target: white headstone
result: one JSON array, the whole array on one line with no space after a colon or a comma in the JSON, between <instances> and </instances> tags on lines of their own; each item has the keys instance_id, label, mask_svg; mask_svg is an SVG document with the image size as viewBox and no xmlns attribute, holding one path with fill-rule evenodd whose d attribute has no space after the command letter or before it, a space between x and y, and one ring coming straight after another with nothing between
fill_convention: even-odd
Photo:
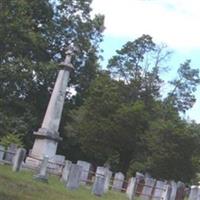
<instances>
[{"instance_id":1,"label":"white headstone","mask_svg":"<svg viewBox=\"0 0 200 200\"><path fill-rule=\"evenodd\" d=\"M169 200L170 198L171 190L171 186L169 185L165 185L164 188L164 190L161 197L162 200Z\"/></svg>"},{"instance_id":2,"label":"white headstone","mask_svg":"<svg viewBox=\"0 0 200 200\"><path fill-rule=\"evenodd\" d=\"M23 148L19 148L17 151L15 156L13 160L13 166L12 170L16 172L18 172L21 168L23 160L24 161L26 154L26 150Z\"/></svg>"},{"instance_id":3,"label":"white headstone","mask_svg":"<svg viewBox=\"0 0 200 200\"><path fill-rule=\"evenodd\" d=\"M77 163L77 165L82 166L81 178L81 182L82 184L86 184L88 180L91 166L91 164L85 161L78 160Z\"/></svg>"},{"instance_id":4,"label":"white headstone","mask_svg":"<svg viewBox=\"0 0 200 200\"><path fill-rule=\"evenodd\" d=\"M177 189L177 185L175 181L171 181L170 183L171 189L170 200L175 200L176 198Z\"/></svg>"},{"instance_id":5,"label":"white headstone","mask_svg":"<svg viewBox=\"0 0 200 200\"><path fill-rule=\"evenodd\" d=\"M0 161L3 160L5 152L5 147L1 145L0 146Z\"/></svg>"},{"instance_id":6,"label":"white headstone","mask_svg":"<svg viewBox=\"0 0 200 200\"><path fill-rule=\"evenodd\" d=\"M105 177L103 176L96 176L95 178L95 182L94 182L92 190L92 194L96 195L97 196L102 196L104 193L105 179Z\"/></svg>"},{"instance_id":7,"label":"white headstone","mask_svg":"<svg viewBox=\"0 0 200 200\"><path fill-rule=\"evenodd\" d=\"M70 170L67 183L66 185L67 187L68 188L72 190L77 189L79 188L81 179L81 175L82 167L76 164L72 164Z\"/></svg>"},{"instance_id":8,"label":"white headstone","mask_svg":"<svg viewBox=\"0 0 200 200\"><path fill-rule=\"evenodd\" d=\"M104 188L104 192L108 192L110 186L110 182L112 175L112 173L108 168L106 172L105 183Z\"/></svg>"},{"instance_id":9,"label":"white headstone","mask_svg":"<svg viewBox=\"0 0 200 200\"><path fill-rule=\"evenodd\" d=\"M7 148L5 156L5 160L11 163L13 162L13 159L16 153L17 149L17 145L15 144L9 144L11 145Z\"/></svg>"},{"instance_id":10,"label":"white headstone","mask_svg":"<svg viewBox=\"0 0 200 200\"><path fill-rule=\"evenodd\" d=\"M129 179L128 187L127 188L126 193L129 199L129 200L133 200L135 195L136 185L136 178L135 177L131 177L133 178Z\"/></svg>"},{"instance_id":11,"label":"white headstone","mask_svg":"<svg viewBox=\"0 0 200 200\"><path fill-rule=\"evenodd\" d=\"M155 186L156 180L151 178L145 178L145 184L142 191L142 195L141 193L143 199L147 200L151 199L153 190Z\"/></svg>"},{"instance_id":12,"label":"white headstone","mask_svg":"<svg viewBox=\"0 0 200 200\"><path fill-rule=\"evenodd\" d=\"M63 168L61 180L62 182L67 183L70 171L72 163L71 161L67 160L65 162L65 167Z\"/></svg>"},{"instance_id":13,"label":"white headstone","mask_svg":"<svg viewBox=\"0 0 200 200\"><path fill-rule=\"evenodd\" d=\"M165 184L166 186L165 182L161 181L156 181L155 190L154 188L153 198L156 199L160 199L162 196L165 189Z\"/></svg>"},{"instance_id":14,"label":"white headstone","mask_svg":"<svg viewBox=\"0 0 200 200\"><path fill-rule=\"evenodd\" d=\"M63 168L65 164L65 156L61 155L54 155L56 156L52 156L54 157L50 159L48 165L48 169L50 173L61 175L62 173Z\"/></svg>"},{"instance_id":15,"label":"white headstone","mask_svg":"<svg viewBox=\"0 0 200 200\"><path fill-rule=\"evenodd\" d=\"M198 186L192 185L191 188L189 196L189 200L197 200L198 194L198 189L199 191Z\"/></svg>"},{"instance_id":16,"label":"white headstone","mask_svg":"<svg viewBox=\"0 0 200 200\"><path fill-rule=\"evenodd\" d=\"M39 174L33 176L33 178L40 181L48 183L46 182L48 182L47 171L47 167L49 158L46 154L46 157L45 155L40 165L39 172Z\"/></svg>"},{"instance_id":17,"label":"white headstone","mask_svg":"<svg viewBox=\"0 0 200 200\"><path fill-rule=\"evenodd\" d=\"M112 188L115 190L121 191L122 189L125 176L124 177L123 173L119 172L115 174Z\"/></svg>"}]
</instances>

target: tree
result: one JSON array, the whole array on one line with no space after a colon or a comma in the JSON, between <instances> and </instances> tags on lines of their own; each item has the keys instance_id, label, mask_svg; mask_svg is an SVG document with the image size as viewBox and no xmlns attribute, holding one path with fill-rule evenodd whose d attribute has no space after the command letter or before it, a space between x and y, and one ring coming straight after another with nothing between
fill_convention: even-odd
<instances>
[{"instance_id":1,"label":"tree","mask_svg":"<svg viewBox=\"0 0 200 200\"><path fill-rule=\"evenodd\" d=\"M184 112L192 107L196 100L194 94L195 90L196 92L197 87L200 83L199 70L197 69L192 69L190 66L190 60L186 60L183 64L180 65L180 67L177 72L178 76L175 80L171 81L170 83L173 87L172 91L169 93L167 99L166 97L166 102L173 104L176 109L181 112Z\"/></svg>"}]
</instances>

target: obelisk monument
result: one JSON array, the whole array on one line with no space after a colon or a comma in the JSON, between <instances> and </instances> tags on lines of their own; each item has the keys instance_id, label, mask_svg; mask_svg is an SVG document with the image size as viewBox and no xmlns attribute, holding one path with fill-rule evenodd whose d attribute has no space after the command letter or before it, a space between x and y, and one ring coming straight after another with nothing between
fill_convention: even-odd
<instances>
[{"instance_id":1,"label":"obelisk monument","mask_svg":"<svg viewBox=\"0 0 200 200\"><path fill-rule=\"evenodd\" d=\"M29 155L26 160L26 164L33 166L37 166L39 162L37 161L42 160L44 156L48 156L50 160L56 154L58 142L63 139L59 136L58 128L59 129L60 122L64 103L66 95L66 92L69 80L70 72L74 69L72 64L71 63L71 59L73 54L73 50L69 49L66 53L66 57L64 61L59 65L61 69L59 71L49 103L43 120L41 128L36 132L34 132L35 137L36 136L33 147Z\"/></svg>"}]
</instances>

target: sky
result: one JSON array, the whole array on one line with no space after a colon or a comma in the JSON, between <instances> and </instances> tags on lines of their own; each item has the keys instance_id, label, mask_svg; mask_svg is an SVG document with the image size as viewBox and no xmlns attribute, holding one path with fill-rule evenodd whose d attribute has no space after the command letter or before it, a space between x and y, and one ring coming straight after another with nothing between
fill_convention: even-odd
<instances>
[{"instance_id":1,"label":"sky","mask_svg":"<svg viewBox=\"0 0 200 200\"><path fill-rule=\"evenodd\" d=\"M191 66L194 68L200 68L200 22L199 24L200 16L200 1L196 0L122 0L93 0L92 6L93 10L93 14L105 14L105 23L104 40L101 46L103 50L102 54L104 58L101 65L106 66L108 59L112 57L117 49L121 49L122 45L129 41L133 41L143 34L147 34L151 35L155 43L165 43L173 53L169 64L167 65L171 66L171 71L164 75L165 79L176 77L176 69L187 59L192 59ZM191 109L183 116L187 119L194 120L200 124L200 88L199 86L196 95L197 100L192 109Z\"/></svg>"}]
</instances>

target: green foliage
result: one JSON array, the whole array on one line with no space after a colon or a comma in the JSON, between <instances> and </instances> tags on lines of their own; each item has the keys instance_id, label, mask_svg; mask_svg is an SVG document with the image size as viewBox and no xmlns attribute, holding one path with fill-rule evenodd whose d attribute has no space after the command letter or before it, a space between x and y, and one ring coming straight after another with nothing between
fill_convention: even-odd
<instances>
[{"instance_id":1,"label":"green foliage","mask_svg":"<svg viewBox=\"0 0 200 200\"><path fill-rule=\"evenodd\" d=\"M200 83L199 69L192 69L190 65L190 60L188 60L181 64L180 67L177 72L178 76L177 79L174 80L170 82L174 87L174 88L169 94L166 100L168 102L172 103L179 111L184 112L190 108L192 107L196 100L194 95L194 91L195 93L197 87Z\"/></svg>"},{"instance_id":2,"label":"green foliage","mask_svg":"<svg viewBox=\"0 0 200 200\"><path fill-rule=\"evenodd\" d=\"M24 146L22 144L22 135L10 133L7 134L1 138L0 143L2 145L7 148L10 144L15 144L19 147L20 147Z\"/></svg>"}]
</instances>

